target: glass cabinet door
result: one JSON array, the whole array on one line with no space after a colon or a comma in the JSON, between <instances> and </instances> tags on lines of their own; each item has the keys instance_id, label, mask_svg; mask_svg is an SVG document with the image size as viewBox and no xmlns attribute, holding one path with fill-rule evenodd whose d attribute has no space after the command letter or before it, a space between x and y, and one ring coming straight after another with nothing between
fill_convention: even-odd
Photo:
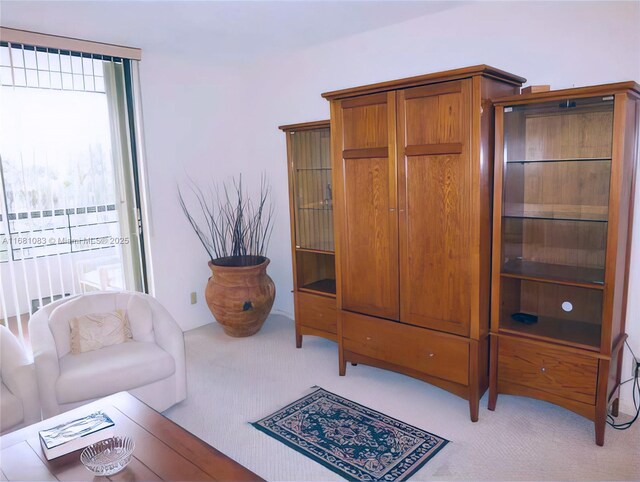
<instances>
[{"instance_id":1,"label":"glass cabinet door","mask_svg":"<svg viewBox=\"0 0 640 482\"><path fill-rule=\"evenodd\" d=\"M330 144L330 132L329 128L299 131L292 134L291 140L294 176L296 221L296 248L334 252L333 230L333 201L331 173Z\"/></svg>"},{"instance_id":2,"label":"glass cabinet door","mask_svg":"<svg viewBox=\"0 0 640 482\"><path fill-rule=\"evenodd\" d=\"M501 291L503 298L501 328L521 331L574 343L582 346L599 347L606 247L613 130L613 98L598 97L512 106L504 108L504 173L503 186ZM531 316L529 324L513 320L522 314Z\"/></svg>"},{"instance_id":3,"label":"glass cabinet door","mask_svg":"<svg viewBox=\"0 0 640 482\"><path fill-rule=\"evenodd\" d=\"M336 290L335 273L333 218L333 192L331 168L330 137L330 127L305 130L290 132L290 143L294 191L293 195L295 232L296 270L299 290L328 295L334 295Z\"/></svg>"}]
</instances>

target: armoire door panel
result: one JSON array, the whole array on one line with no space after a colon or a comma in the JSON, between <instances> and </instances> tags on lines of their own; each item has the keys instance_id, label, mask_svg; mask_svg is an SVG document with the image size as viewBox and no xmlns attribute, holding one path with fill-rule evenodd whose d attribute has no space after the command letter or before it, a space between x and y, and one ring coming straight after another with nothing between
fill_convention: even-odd
<instances>
[{"instance_id":1,"label":"armoire door panel","mask_svg":"<svg viewBox=\"0 0 640 482\"><path fill-rule=\"evenodd\" d=\"M457 91L441 94L437 94L436 86L421 87L422 96L418 97L404 98L404 114L407 128L406 133L405 146L461 143L466 141L467 133L463 132L463 127L467 125L463 118L467 107L464 103L462 89L463 81L453 82Z\"/></svg>"},{"instance_id":2,"label":"armoire door panel","mask_svg":"<svg viewBox=\"0 0 640 482\"><path fill-rule=\"evenodd\" d=\"M345 264L343 271L343 309L390 318L397 317L398 296L397 262L394 258L395 246L391 241L396 235L396 228L393 224L394 211L390 211L389 194L388 159L344 159L345 199L346 219L347 229L346 234L347 244L344 260Z\"/></svg>"},{"instance_id":3,"label":"armoire door panel","mask_svg":"<svg viewBox=\"0 0 640 482\"><path fill-rule=\"evenodd\" d=\"M366 105L358 105L354 107L343 107L343 150L357 149L378 148L387 147L388 139L387 103L382 104Z\"/></svg>"},{"instance_id":4,"label":"armoire door panel","mask_svg":"<svg viewBox=\"0 0 640 482\"><path fill-rule=\"evenodd\" d=\"M386 318L399 319L398 246L396 200L395 125L395 93L384 93L342 101L340 105L342 142L341 165L335 172L342 179L337 179L336 186L340 186L340 193L342 214L338 216L341 252L341 305L344 309Z\"/></svg>"},{"instance_id":5,"label":"armoire door panel","mask_svg":"<svg viewBox=\"0 0 640 482\"><path fill-rule=\"evenodd\" d=\"M471 176L469 147L470 139L470 81L462 80L398 92L398 131L403 137L398 139L399 161L399 212L401 321L442 331L468 336L470 331L470 269L471 265L469 205Z\"/></svg>"},{"instance_id":6,"label":"armoire door panel","mask_svg":"<svg viewBox=\"0 0 640 482\"><path fill-rule=\"evenodd\" d=\"M402 234L406 248L402 259L407 263L405 277L401 282L403 306L402 321L467 336L470 305L469 288L469 247L467 194L459 187L467 182L467 161L456 154L414 157L407 157L406 164L405 222Z\"/></svg>"}]
</instances>

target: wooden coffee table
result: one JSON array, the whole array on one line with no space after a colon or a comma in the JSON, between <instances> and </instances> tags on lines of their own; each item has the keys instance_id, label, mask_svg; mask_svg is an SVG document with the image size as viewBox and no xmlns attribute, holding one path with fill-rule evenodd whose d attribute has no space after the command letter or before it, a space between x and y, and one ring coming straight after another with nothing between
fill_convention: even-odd
<instances>
[{"instance_id":1,"label":"wooden coffee table","mask_svg":"<svg viewBox=\"0 0 640 482\"><path fill-rule=\"evenodd\" d=\"M108 478L109 480L138 481L166 480L179 481L259 481L264 480L126 392L121 392L75 409L0 437L0 480L26 480L35 481L58 480L93 480L94 476L79 461L80 450L49 461L45 459L40 446L38 432L64 422L85 416L98 410L103 410L114 420L116 433L131 436L135 442L135 448L131 462L123 471ZM101 477L94 480L108 480Z\"/></svg>"}]
</instances>

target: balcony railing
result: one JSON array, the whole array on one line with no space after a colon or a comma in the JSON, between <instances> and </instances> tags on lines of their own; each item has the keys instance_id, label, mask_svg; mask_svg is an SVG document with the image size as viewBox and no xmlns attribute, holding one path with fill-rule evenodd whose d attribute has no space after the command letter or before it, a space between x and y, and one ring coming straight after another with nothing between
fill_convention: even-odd
<instances>
[{"instance_id":1,"label":"balcony railing","mask_svg":"<svg viewBox=\"0 0 640 482\"><path fill-rule=\"evenodd\" d=\"M13 261L49 256L110 248L128 241L121 237L118 222L118 216L115 204L107 204L59 209L16 212L10 212L4 217L0 213L0 263L8 263L10 256Z\"/></svg>"}]
</instances>

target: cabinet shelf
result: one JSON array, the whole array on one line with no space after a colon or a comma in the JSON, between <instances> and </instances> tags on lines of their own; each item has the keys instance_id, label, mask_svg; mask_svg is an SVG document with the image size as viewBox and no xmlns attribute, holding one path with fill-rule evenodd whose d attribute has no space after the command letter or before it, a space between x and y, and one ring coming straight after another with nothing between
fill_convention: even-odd
<instances>
[{"instance_id":1,"label":"cabinet shelf","mask_svg":"<svg viewBox=\"0 0 640 482\"><path fill-rule=\"evenodd\" d=\"M299 171L330 171L331 169L331 167L314 167L312 168L297 168L294 170Z\"/></svg>"},{"instance_id":2,"label":"cabinet shelf","mask_svg":"<svg viewBox=\"0 0 640 482\"><path fill-rule=\"evenodd\" d=\"M542 220L551 221L560 221L583 222L603 223L607 223L608 219L595 218L594 216L586 217L579 217L582 216L588 216L588 214L577 214L573 216L564 216L551 212L544 213L530 214L519 215L505 214L502 218L513 219Z\"/></svg>"},{"instance_id":3,"label":"cabinet shelf","mask_svg":"<svg viewBox=\"0 0 640 482\"><path fill-rule=\"evenodd\" d=\"M297 208L300 210L307 211L332 211L333 207L330 205L325 206L327 207L301 207Z\"/></svg>"},{"instance_id":4,"label":"cabinet shelf","mask_svg":"<svg viewBox=\"0 0 640 482\"><path fill-rule=\"evenodd\" d=\"M608 222L608 205L595 205L563 203L545 203L523 202L506 202L504 208L503 217L519 219L538 219L551 220L574 221Z\"/></svg>"},{"instance_id":5,"label":"cabinet shelf","mask_svg":"<svg viewBox=\"0 0 640 482\"><path fill-rule=\"evenodd\" d=\"M514 334L530 338L543 340L589 350L594 351L599 351L600 347L600 341L601 325L582 321L563 319L543 316L539 316L537 323L526 325L508 318L502 319L500 322L499 332Z\"/></svg>"},{"instance_id":6,"label":"cabinet shelf","mask_svg":"<svg viewBox=\"0 0 640 482\"><path fill-rule=\"evenodd\" d=\"M604 289L604 268L591 268L539 262L519 260L509 260L503 265L501 276L522 279L546 282L552 282L565 285L600 289Z\"/></svg>"},{"instance_id":7,"label":"cabinet shelf","mask_svg":"<svg viewBox=\"0 0 640 482\"><path fill-rule=\"evenodd\" d=\"M312 253L328 255L334 256L334 251L323 250L308 248L297 246L296 245L296 250L297 252L308 253Z\"/></svg>"},{"instance_id":8,"label":"cabinet shelf","mask_svg":"<svg viewBox=\"0 0 640 482\"><path fill-rule=\"evenodd\" d=\"M528 159L510 160L506 160L507 164L517 164L540 163L550 163L573 162L583 162L606 161L611 161L611 157L591 157L589 158L585 157L583 158L569 158L547 159Z\"/></svg>"},{"instance_id":9,"label":"cabinet shelf","mask_svg":"<svg viewBox=\"0 0 640 482\"><path fill-rule=\"evenodd\" d=\"M308 284L303 285L298 289L301 291L325 295L336 295L336 279L321 279Z\"/></svg>"}]
</instances>

